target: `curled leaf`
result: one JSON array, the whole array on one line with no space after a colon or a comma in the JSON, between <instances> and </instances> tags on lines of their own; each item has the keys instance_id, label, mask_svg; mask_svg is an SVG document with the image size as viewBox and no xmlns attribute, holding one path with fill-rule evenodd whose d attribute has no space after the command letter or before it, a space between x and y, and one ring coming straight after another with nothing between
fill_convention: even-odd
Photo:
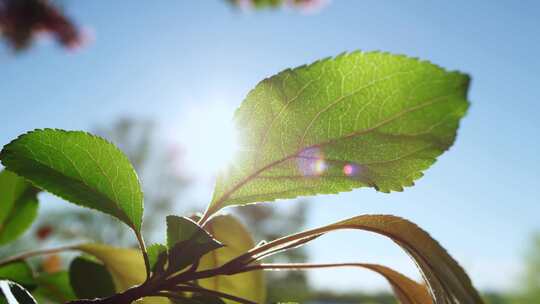
<instances>
[{"instance_id":1,"label":"curled leaf","mask_svg":"<svg viewBox=\"0 0 540 304\"><path fill-rule=\"evenodd\" d=\"M301 270L321 268L350 267L359 267L373 271L383 276L391 285L397 298L401 304L432 304L431 297L426 287L396 271L383 265L363 263L347 263L325 264L299 264L294 263L290 264L262 264L249 267L244 270L254 269L277 270L285 269L290 270Z\"/></svg>"},{"instance_id":2,"label":"curled leaf","mask_svg":"<svg viewBox=\"0 0 540 304\"><path fill-rule=\"evenodd\" d=\"M388 237L406 251L416 263L427 285L435 304L484 303L464 270L459 265L447 252L443 247L426 232L410 221L392 215L365 215L348 219L329 225L281 238L258 247L254 248L247 253L229 263L249 263L255 259L266 257L269 252L275 252L275 248L285 246L303 239L311 238L315 235L321 235L333 231L347 229L355 229L373 232Z\"/></svg>"}]
</instances>

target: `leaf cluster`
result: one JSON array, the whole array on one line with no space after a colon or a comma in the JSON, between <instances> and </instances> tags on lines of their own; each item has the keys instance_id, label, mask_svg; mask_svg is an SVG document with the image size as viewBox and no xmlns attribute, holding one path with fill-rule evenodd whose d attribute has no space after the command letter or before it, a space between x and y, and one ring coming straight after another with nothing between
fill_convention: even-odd
<instances>
[{"instance_id":1,"label":"leaf cluster","mask_svg":"<svg viewBox=\"0 0 540 304\"><path fill-rule=\"evenodd\" d=\"M212 200L203 214L187 217L167 215L166 244L146 245L142 234L143 195L137 174L129 160L118 148L100 137L83 132L51 129L35 130L22 135L2 148L0 159L6 170L0 173L0 246L15 239L28 227L36 215L38 191L47 191L77 205L105 213L123 222L134 232L140 248L120 248L105 244L84 244L25 253L0 261L0 284L4 303L33 303L33 296L58 302L81 303L230 303L265 303L264 270L303 270L333 267L354 267L378 273L387 280L400 303L483 303L466 273L441 245L426 232L408 220L391 215L362 215L256 245L249 232L234 216L218 213L226 207L320 194L332 194L369 186L381 192L401 191L415 182L454 141L459 123L467 109L468 76L457 72L449 72L433 64L408 57L376 52L353 52L284 71L262 81L250 92L235 114L234 120L241 135L241 146L234 162L218 176ZM304 263L263 263L265 258L306 244L322 235L344 229L371 232L390 239L413 259L423 277L424 283L417 282L386 266L359 262L318 264ZM53 274L35 274L26 261L33 256L62 252L67 250L80 252L66 271Z\"/></svg>"}]
</instances>

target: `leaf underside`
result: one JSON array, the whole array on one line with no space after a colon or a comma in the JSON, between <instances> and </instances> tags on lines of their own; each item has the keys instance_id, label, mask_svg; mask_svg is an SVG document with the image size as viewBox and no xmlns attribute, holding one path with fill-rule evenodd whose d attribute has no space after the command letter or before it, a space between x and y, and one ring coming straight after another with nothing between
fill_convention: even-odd
<instances>
[{"instance_id":1,"label":"leaf underside","mask_svg":"<svg viewBox=\"0 0 540 304\"><path fill-rule=\"evenodd\" d=\"M374 264L359 264L360 267L366 268L378 273L387 279L391 286L397 299L398 299L401 304L431 304L433 303L429 292L425 286L420 284L398 272L385 266Z\"/></svg>"},{"instance_id":2,"label":"leaf underside","mask_svg":"<svg viewBox=\"0 0 540 304\"><path fill-rule=\"evenodd\" d=\"M329 225L303 232L277 240L253 249L247 257L252 256L256 258L267 257L266 252L274 252L273 248L277 246L284 247L293 242L333 231L347 229L353 229L369 231L388 237L401 247L415 262L421 273L431 293L434 303L441 304L484 303L462 267L451 257L443 247L426 232L413 223L399 217L388 215L362 215Z\"/></svg>"},{"instance_id":3,"label":"leaf underside","mask_svg":"<svg viewBox=\"0 0 540 304\"><path fill-rule=\"evenodd\" d=\"M231 166L219 176L208 213L212 214L225 206L319 194L331 194L368 186L383 192L402 191L404 186L411 186L434 161L454 143L459 121L468 108L467 95L469 76L456 72L449 72L431 63L407 57L376 52L354 52L323 60L308 65L286 70L261 82L249 94L235 114L235 121L241 141L240 148Z\"/></svg>"},{"instance_id":4,"label":"leaf underside","mask_svg":"<svg viewBox=\"0 0 540 304\"><path fill-rule=\"evenodd\" d=\"M1 163L8 169L28 179L36 186L78 205L98 210L113 216L124 222L135 230L139 232L142 224L143 202L143 197L138 178L131 164L125 155L112 144L101 138L84 132L49 129L31 131L19 137L4 147L0 154Z\"/></svg>"}]
</instances>

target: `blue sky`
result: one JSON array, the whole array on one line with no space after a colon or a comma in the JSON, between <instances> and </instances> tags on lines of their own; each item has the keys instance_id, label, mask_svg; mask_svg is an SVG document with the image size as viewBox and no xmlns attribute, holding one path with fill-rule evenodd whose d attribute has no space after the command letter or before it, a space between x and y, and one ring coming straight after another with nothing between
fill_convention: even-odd
<instances>
[{"instance_id":1,"label":"blue sky","mask_svg":"<svg viewBox=\"0 0 540 304\"><path fill-rule=\"evenodd\" d=\"M59 49L51 43L41 42L24 54L14 57L6 47L0 48L0 99L2 123L0 144L5 144L21 133L36 128L50 127L90 130L98 124L106 124L127 115L159 120L164 140L184 144L189 170L197 174L198 183L187 200L204 202L210 199L212 172L219 162L211 148L224 144L225 137L218 134L229 126L233 111L257 81L285 69L351 50L383 50L427 59L449 69L471 73L473 80L469 96L472 106L459 131L457 142L448 154L443 155L416 185L402 193L382 194L370 189L361 189L336 196L322 196L311 200L309 227L364 213L389 213L412 219L438 239L469 272L476 286L483 289L514 289L528 239L533 231L540 230L540 161L540 124L537 117L540 110L540 38L540 3L533 1L334 1L318 14L307 14L289 10L244 13L230 8L222 0L208 1L168 1L159 6L133 1L64 1L67 12L93 33L94 39L86 48L72 54ZM419 277L410 260L389 241L357 232L340 232L316 241L309 247L312 261L363 261L380 262L397 268L414 277ZM317 286L342 289L359 288L383 289L386 283L376 276L356 270L312 271L310 278ZM280 201L277 205L288 206L290 201Z\"/></svg>"}]
</instances>

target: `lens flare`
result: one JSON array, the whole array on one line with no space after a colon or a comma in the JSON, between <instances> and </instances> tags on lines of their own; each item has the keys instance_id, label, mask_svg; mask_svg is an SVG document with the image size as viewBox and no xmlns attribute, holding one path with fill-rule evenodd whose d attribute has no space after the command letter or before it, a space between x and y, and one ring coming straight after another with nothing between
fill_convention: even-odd
<instances>
[{"instance_id":1,"label":"lens flare","mask_svg":"<svg viewBox=\"0 0 540 304\"><path fill-rule=\"evenodd\" d=\"M314 166L314 170L317 175L319 175L323 173L326 169L326 164L324 160L323 159L319 159L315 161Z\"/></svg>"},{"instance_id":2,"label":"lens flare","mask_svg":"<svg viewBox=\"0 0 540 304\"><path fill-rule=\"evenodd\" d=\"M343 171L344 175L351 177L356 176L359 174L360 169L358 165L349 163L343 166Z\"/></svg>"},{"instance_id":3,"label":"lens flare","mask_svg":"<svg viewBox=\"0 0 540 304\"><path fill-rule=\"evenodd\" d=\"M324 158L324 155L320 149L316 148L310 148L301 152L298 156L297 164L300 171L304 176L319 176L323 174L328 168L328 166Z\"/></svg>"}]
</instances>

